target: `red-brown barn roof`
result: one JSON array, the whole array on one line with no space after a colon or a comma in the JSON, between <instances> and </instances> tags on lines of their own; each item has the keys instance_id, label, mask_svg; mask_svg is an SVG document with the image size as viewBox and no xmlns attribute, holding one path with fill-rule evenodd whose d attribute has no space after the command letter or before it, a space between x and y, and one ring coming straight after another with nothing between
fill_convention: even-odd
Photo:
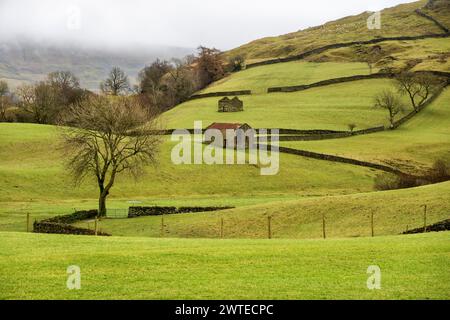
<instances>
[{"instance_id":1,"label":"red-brown barn roof","mask_svg":"<svg viewBox=\"0 0 450 320\"><path fill-rule=\"evenodd\" d=\"M209 126L205 129L213 129L220 130L225 137L226 133L226 130L237 130L245 126L249 128L251 127L247 124L245 122L244 124L240 123L214 123Z\"/></svg>"},{"instance_id":2,"label":"red-brown barn roof","mask_svg":"<svg viewBox=\"0 0 450 320\"><path fill-rule=\"evenodd\" d=\"M237 123L214 123L207 127L207 129L210 129L225 130L229 129L236 130L242 127L245 124Z\"/></svg>"}]
</instances>

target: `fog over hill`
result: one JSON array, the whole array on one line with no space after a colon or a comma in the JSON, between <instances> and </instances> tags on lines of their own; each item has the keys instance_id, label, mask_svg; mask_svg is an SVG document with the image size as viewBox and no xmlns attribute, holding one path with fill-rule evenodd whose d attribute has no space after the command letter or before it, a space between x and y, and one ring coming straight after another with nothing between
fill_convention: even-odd
<instances>
[{"instance_id":1,"label":"fog over hill","mask_svg":"<svg viewBox=\"0 0 450 320\"><path fill-rule=\"evenodd\" d=\"M253 2L230 0L225 6L220 2L197 0L188 1L182 0L158 1L135 0L131 6L127 1L91 0L0 0L0 79L6 79L12 88L23 82L35 81L43 78L47 73L57 70L70 70L80 78L82 85L90 89L98 89L99 84L112 66L119 66L129 74L131 79L135 78L139 70L157 58L166 59L181 57L193 52L193 48L202 45L226 51L253 40L306 28L348 15L359 13L366 10L379 10L387 6L414 0L343 0L338 2L331 0L317 0L313 2L289 0L280 0L275 3L271 0L260 0L257 7Z\"/></svg>"},{"instance_id":2,"label":"fog over hill","mask_svg":"<svg viewBox=\"0 0 450 320\"><path fill-rule=\"evenodd\" d=\"M12 88L22 83L38 81L44 78L48 73L58 70L68 70L73 72L80 80L82 86L92 90L98 90L100 81L104 79L113 66L120 66L130 77L131 82L135 81L140 70L158 58L162 59L181 58L196 51L190 48L157 46L153 47L142 47L136 46L125 48L98 48L58 42L39 42L23 38L12 40L0 40L0 79L5 79Z\"/></svg>"}]
</instances>

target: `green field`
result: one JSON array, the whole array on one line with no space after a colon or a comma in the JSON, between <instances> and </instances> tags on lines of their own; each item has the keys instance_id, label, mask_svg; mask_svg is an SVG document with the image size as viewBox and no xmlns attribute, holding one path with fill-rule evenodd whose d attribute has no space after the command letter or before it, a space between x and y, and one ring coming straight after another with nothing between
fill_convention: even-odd
<instances>
[{"instance_id":1,"label":"green field","mask_svg":"<svg viewBox=\"0 0 450 320\"><path fill-rule=\"evenodd\" d=\"M328 162L281 154L279 175L272 177L260 176L259 168L247 165L241 166L174 166L170 160L171 142L166 141L162 148L159 168L148 168L148 174L137 183L125 177L120 178L110 197L109 208L126 209L129 205L128 200L142 200L144 205L229 205L239 207L230 213L229 237L260 237L265 235L265 215L274 211L279 205L279 201L289 201L292 218L287 213L278 221L280 225L279 236L305 238L320 235L316 228L321 218L321 202L329 200L328 196L373 192L373 179L377 171L349 165ZM31 213L33 219L39 219L80 209L96 208L96 185L89 181L75 189L63 168L63 155L58 149L57 138L58 132L55 127L23 124L0 124L1 147L0 176L3 182L1 190L0 230L25 231L25 212ZM397 130L343 139L307 142L282 142L282 145L392 165L406 171L418 172L430 167L437 157L448 155L450 141L448 129L450 116L448 112L449 91L447 90L436 101L409 123ZM398 220L380 222L380 233L391 234L403 231L407 225L415 226L421 221L407 217L410 212L416 213L422 204L432 201L437 210L434 221L446 218L447 201L438 192L434 198L417 192L417 201L406 210L394 202L387 202L393 210L399 210ZM217 214L208 214L169 218L174 220L168 232L173 236L200 237L217 237ZM159 219L105 221L103 227L116 235L159 235ZM353 214L346 228L336 232L333 236L362 236L366 234L367 211L362 210ZM367 80L315 89L293 94L275 94L281 97L299 94L310 94L311 100L315 97L314 92L326 89L340 95L340 100L347 98L334 87L360 88L370 90L367 83L384 85L384 80ZM333 214L348 210L352 207L338 206L332 201L329 208L331 214L330 223L341 218L332 219ZM365 202L370 206L379 194L367 194ZM354 199L342 197L341 202L351 204ZM253 230L249 227L255 221L262 225ZM303 223L305 217L310 217L310 228ZM440 190L445 193L449 186L445 184ZM426 153L422 152L424 146L433 152ZM303 212L307 212L307 216L298 217ZM297 226L291 222L299 218ZM409 195L405 192L405 203ZM387 213L392 210L381 209Z\"/></svg>"},{"instance_id":2,"label":"green field","mask_svg":"<svg viewBox=\"0 0 450 320\"><path fill-rule=\"evenodd\" d=\"M98 207L98 189L96 181L88 180L76 187L64 166L67 159L59 139L62 128L46 125L0 122L0 299L450 299L450 232L402 236L403 231L450 219L450 181L413 188L379 192L373 187L376 176L384 172L365 167L280 153L279 174L272 176L261 176L261 165L174 165L170 157L175 143L167 135L163 139L157 165L148 167L137 182L125 174L118 177L107 201L108 213L126 216L130 205L149 206L231 206L235 208L221 211L122 219L103 218L98 221L99 231L110 233L113 237L99 237L35 234L26 232L34 221ZM252 89L253 95L243 96L244 112L221 113L217 111L219 97L193 100L181 104L162 114L161 125L168 129L192 129L195 121L202 121L205 128L214 122L247 123L253 128L349 131L349 124L356 124L356 130L388 125L387 110L374 109L374 96L383 90L395 88L393 79L376 79L347 82L290 93L266 93L269 87L302 85L339 77L369 74L368 66L357 61L353 48L341 48L308 57L308 61L281 63L235 72L198 93ZM438 158L450 163L450 91L447 87L439 97L411 120L397 129L345 138L315 141L281 142L281 146L339 156L387 165L412 174L425 175ZM425 0L382 10L382 30L367 30L368 12L286 35L258 40L226 53L225 57L241 54L250 62L298 54L310 49L334 43L404 35L410 36L443 32L433 23L413 12L425 4ZM394 41L379 43L391 64L378 63L373 72L389 67L449 71L449 39L426 39L415 41ZM66 289L66 268L72 265L81 267L82 289L73 291ZM382 290L369 290L366 285L368 266L380 266L382 273ZM427 10L447 24L449 15L438 10ZM75 222L76 227L94 229L94 220ZM407 107L397 120L413 110L405 95L402 100Z\"/></svg>"},{"instance_id":3,"label":"green field","mask_svg":"<svg viewBox=\"0 0 450 320\"><path fill-rule=\"evenodd\" d=\"M309 84L329 79L357 75L362 75L369 74L369 69L367 65L362 63L314 63L302 61L296 61L292 62L258 67L246 70L236 73L214 83L201 92L203 93L228 91L251 90L253 94L266 94L269 87L292 86L303 84Z\"/></svg>"},{"instance_id":4,"label":"green field","mask_svg":"<svg viewBox=\"0 0 450 320\"><path fill-rule=\"evenodd\" d=\"M305 142L281 142L283 146L343 156L363 160L388 164L413 173L422 172L430 168L434 161L440 158L450 159L450 91L448 87L439 98L413 119L395 131L388 131L343 139Z\"/></svg>"},{"instance_id":5,"label":"green field","mask_svg":"<svg viewBox=\"0 0 450 320\"><path fill-rule=\"evenodd\" d=\"M276 93L241 97L244 103L244 111L235 113L218 113L217 108L218 98L207 98L189 101L180 105L164 114L163 121L168 128L193 128L195 120L202 120L205 128L213 122L231 122L246 123L255 128L317 129L339 130L347 131L349 123L356 123L359 129L373 127L388 124L386 111L375 109L373 105L373 98L379 92L385 89L392 88L394 81L385 79L377 79L375 80L364 80L321 87L293 93Z\"/></svg>"},{"instance_id":6,"label":"green field","mask_svg":"<svg viewBox=\"0 0 450 320\"><path fill-rule=\"evenodd\" d=\"M449 232L411 236L383 237L371 239L324 240L194 240L123 238L101 238L0 232L0 299L450 299L449 253L450 249ZM81 268L81 289L71 291L66 288L67 275L66 268L75 264ZM366 283L369 276L366 272L370 265L378 265L381 270L381 290L368 290Z\"/></svg>"},{"instance_id":7,"label":"green field","mask_svg":"<svg viewBox=\"0 0 450 320\"><path fill-rule=\"evenodd\" d=\"M450 50L450 41L446 38L438 38L436 39L426 39L410 41L389 41L380 43L376 45L381 49L383 58L374 66L379 70L382 68L392 68L399 70L406 68L408 64L414 61L414 67L410 70L415 71L431 71L429 70L450 72L450 61L448 58L448 53ZM325 51L324 53L308 57L307 60L312 62L316 61L321 62L327 61L344 62L350 63L359 59L355 55L356 47L350 47Z\"/></svg>"},{"instance_id":8,"label":"green field","mask_svg":"<svg viewBox=\"0 0 450 320\"><path fill-rule=\"evenodd\" d=\"M349 165L325 162L284 154L280 154L280 170L277 176L260 176L260 167L251 165L194 165L176 166L170 160L172 142L167 141L163 144L158 167L148 167L147 174L136 182L125 176L121 176L112 190L110 208L123 208L128 205L127 200L142 200L146 203L178 203L189 206L214 204L239 206L283 199L291 199L299 197L334 194L345 194L371 191L376 170ZM54 214L71 212L75 209L96 207L97 188L95 182L87 181L79 187L74 187L71 179L64 169L64 156L57 143L58 132L55 127L29 124L10 124L2 123L0 127L0 178L2 182L0 190L0 199L1 230L24 230L24 214L29 211L37 219Z\"/></svg>"},{"instance_id":9,"label":"green field","mask_svg":"<svg viewBox=\"0 0 450 320\"><path fill-rule=\"evenodd\" d=\"M355 237L366 237L371 235L371 214L374 213L374 234L378 236L399 234L408 229L423 227L423 204L428 205L427 218L427 223L430 224L450 218L450 204L450 182L440 184L430 185L418 188L381 192L362 193L339 196L328 196L278 200L272 199L272 202L240 206L234 209L209 213L201 213L164 216L164 230L162 236L167 237L190 238L220 238L221 218L224 222L223 232L225 238L268 238L268 216L271 216L271 230L273 238L303 239L322 238L322 220L324 214L326 221L326 235L330 238ZM100 229L117 236L161 237L161 217L142 217L131 219L105 219L100 222ZM93 229L93 221L83 222L75 224L80 227Z\"/></svg>"}]
</instances>

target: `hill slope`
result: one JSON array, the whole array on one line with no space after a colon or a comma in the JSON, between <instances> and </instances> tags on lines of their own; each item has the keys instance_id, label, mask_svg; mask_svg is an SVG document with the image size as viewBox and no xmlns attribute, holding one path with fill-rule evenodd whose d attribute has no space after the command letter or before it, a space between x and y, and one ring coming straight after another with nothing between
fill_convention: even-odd
<instances>
[{"instance_id":1,"label":"hill slope","mask_svg":"<svg viewBox=\"0 0 450 320\"><path fill-rule=\"evenodd\" d=\"M348 17L327 23L321 26L311 28L276 37L270 37L254 41L226 53L229 56L241 55L246 58L248 63L260 60L265 60L271 58L285 57L299 54L306 51L327 45L342 42L360 41L373 39L379 37L412 36L431 34L438 34L444 32L436 24L431 21L417 15L414 10L424 7L428 2L423 0L414 3L404 4L391 8L386 9L381 11L382 21L382 28L379 30L369 30L367 27L367 20L372 13L366 12L359 15ZM444 0L439 6L428 9L427 13L436 14L440 17L445 17L445 22L450 14L450 8Z\"/></svg>"},{"instance_id":2,"label":"hill slope","mask_svg":"<svg viewBox=\"0 0 450 320\"><path fill-rule=\"evenodd\" d=\"M349 123L357 123L359 129L363 129L387 124L386 114L383 110L373 108L373 97L380 91L393 86L393 80L383 79L371 79L338 84L291 93L282 93L260 94L239 97L244 103L244 111L235 113L218 113L217 106L219 98L206 98L189 101L178 106L164 114L164 120L168 128L174 129L183 128L192 128L195 120L202 120L204 128L215 122L226 122L247 123L254 128L312 129L321 129L347 131ZM235 79L245 75L253 69L237 73ZM323 65L318 67L325 71L327 70L327 64ZM220 89L223 85L217 85L215 89ZM223 86L229 84L224 81ZM304 66L308 69L308 63Z\"/></svg>"},{"instance_id":3,"label":"hill slope","mask_svg":"<svg viewBox=\"0 0 450 320\"><path fill-rule=\"evenodd\" d=\"M268 238L268 216L272 216L271 229L273 238L298 239L306 239L321 238L323 234L322 224L323 214L326 218L326 234L328 238L359 237L371 237L371 213L374 213L374 232L376 236L400 234L407 229L423 227L423 205L428 204L427 223L431 224L450 218L450 199L447 195L450 191L450 182L432 185L412 189L354 194L353 195L300 198L293 200L276 201L217 212L164 216L164 237L189 238L219 238L221 218L224 222L224 238ZM119 236L161 237L161 217L144 217L140 218L121 220L103 220L100 224L100 230ZM76 226L93 228L92 223L80 222Z\"/></svg>"},{"instance_id":4,"label":"hill slope","mask_svg":"<svg viewBox=\"0 0 450 320\"><path fill-rule=\"evenodd\" d=\"M422 172L430 168L435 160L439 158L450 158L450 89L448 88L434 102L413 119L394 131L388 131L343 139L305 142L282 142L282 146L337 155L387 164L414 173Z\"/></svg>"},{"instance_id":5,"label":"hill slope","mask_svg":"<svg viewBox=\"0 0 450 320\"><path fill-rule=\"evenodd\" d=\"M305 196L335 194L346 194L354 192L367 192L373 190L373 181L376 171L371 169L344 164L330 163L284 154L280 154L280 170L277 176L260 176L260 168L256 165L191 165L175 166L171 160L171 150L175 143L166 140L162 147L158 168L149 167L146 175L136 182L126 176L119 177L110 195L109 208L124 208L129 206L128 200L142 199L144 204L162 204L191 206L200 205L230 205L237 206ZM61 213L71 212L75 208L95 208L98 204L96 198L98 191L95 181L87 181L78 188L74 188L70 176L63 170L64 154L58 147L57 129L51 126L1 123L0 128L0 179L2 183L0 187L0 230L25 230L24 214L31 211L33 219L39 219Z\"/></svg>"}]
</instances>

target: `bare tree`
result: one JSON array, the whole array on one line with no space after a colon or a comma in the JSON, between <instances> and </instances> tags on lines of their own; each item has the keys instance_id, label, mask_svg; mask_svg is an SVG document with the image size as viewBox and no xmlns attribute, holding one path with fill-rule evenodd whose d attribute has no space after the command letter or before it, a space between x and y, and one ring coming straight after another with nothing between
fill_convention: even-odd
<instances>
[{"instance_id":1,"label":"bare tree","mask_svg":"<svg viewBox=\"0 0 450 320\"><path fill-rule=\"evenodd\" d=\"M164 81L165 76L172 70L173 66L167 61L162 61L158 59L150 65L145 67L139 74L140 86L140 90L143 95L148 99L147 103L152 106L159 109L161 111L165 109L168 104L166 92L167 92L167 86Z\"/></svg>"},{"instance_id":2,"label":"bare tree","mask_svg":"<svg viewBox=\"0 0 450 320\"><path fill-rule=\"evenodd\" d=\"M67 107L71 104L76 102L82 98L84 93L80 86L79 80L72 72L68 71L56 71L48 74L46 83L53 89L55 97L57 100L57 104L59 104L60 109Z\"/></svg>"},{"instance_id":3,"label":"bare tree","mask_svg":"<svg viewBox=\"0 0 450 320\"><path fill-rule=\"evenodd\" d=\"M381 108L387 110L389 114L389 118L390 124L391 129L394 128L395 118L399 113L403 112L403 106L401 101L397 95L393 92L389 90L385 90L376 95L374 101L374 106L377 108Z\"/></svg>"},{"instance_id":4,"label":"bare tree","mask_svg":"<svg viewBox=\"0 0 450 320\"><path fill-rule=\"evenodd\" d=\"M8 93L9 95L9 90L7 82L3 81L0 81L0 121L6 121L7 119L6 112L9 104Z\"/></svg>"},{"instance_id":5,"label":"bare tree","mask_svg":"<svg viewBox=\"0 0 450 320\"><path fill-rule=\"evenodd\" d=\"M32 116L34 122L41 124L53 123L55 121L55 117L57 113L57 98L54 91L50 85L42 81L34 85L23 85L17 88L16 94L19 99L19 107L24 111Z\"/></svg>"},{"instance_id":6,"label":"bare tree","mask_svg":"<svg viewBox=\"0 0 450 320\"><path fill-rule=\"evenodd\" d=\"M99 190L99 200L98 213L100 217L106 215L106 200L115 182L118 175L124 172L129 172L135 178L141 175L146 165L155 164L159 146L161 141L160 137L151 133L156 127L156 118L145 108L140 105L135 99L123 97L116 99L111 99L107 97L91 97L71 107L64 120L61 124L72 126L62 128L63 143L68 156L67 167L75 179L76 183L80 183L88 176L95 177Z\"/></svg>"},{"instance_id":7,"label":"bare tree","mask_svg":"<svg viewBox=\"0 0 450 320\"><path fill-rule=\"evenodd\" d=\"M117 67L113 67L109 74L108 78L100 84L100 88L104 93L116 96L126 93L130 91L130 84L127 76L124 71Z\"/></svg>"},{"instance_id":8,"label":"bare tree","mask_svg":"<svg viewBox=\"0 0 450 320\"><path fill-rule=\"evenodd\" d=\"M416 112L420 111L420 108L423 104L439 87L441 83L440 79L429 73L423 73L405 72L400 74L396 78L398 91L409 96L411 103L413 107Z\"/></svg>"},{"instance_id":9,"label":"bare tree","mask_svg":"<svg viewBox=\"0 0 450 320\"><path fill-rule=\"evenodd\" d=\"M349 131L353 133L355 128L358 126L354 123L349 123L348 125Z\"/></svg>"},{"instance_id":10,"label":"bare tree","mask_svg":"<svg viewBox=\"0 0 450 320\"><path fill-rule=\"evenodd\" d=\"M366 47L361 46L357 46L356 49L356 54L358 58L358 60L367 64L369 68L370 74L372 74L375 66L384 56L384 54L381 47L380 46Z\"/></svg>"},{"instance_id":11,"label":"bare tree","mask_svg":"<svg viewBox=\"0 0 450 320\"><path fill-rule=\"evenodd\" d=\"M9 93L9 89L8 85L6 81L0 81L0 96L4 96L8 94Z\"/></svg>"},{"instance_id":12,"label":"bare tree","mask_svg":"<svg viewBox=\"0 0 450 320\"><path fill-rule=\"evenodd\" d=\"M80 84L78 79L72 72L68 71L56 71L49 74L48 75L48 80L51 85L64 89L71 88L69 89L79 88Z\"/></svg>"},{"instance_id":13,"label":"bare tree","mask_svg":"<svg viewBox=\"0 0 450 320\"><path fill-rule=\"evenodd\" d=\"M172 62L174 67L169 70L168 75L164 80L164 82L167 86L167 93L170 98L170 106L174 106L187 100L191 95L194 92L198 89L198 85L195 72L191 66L187 62L187 60L173 59Z\"/></svg>"}]
</instances>

